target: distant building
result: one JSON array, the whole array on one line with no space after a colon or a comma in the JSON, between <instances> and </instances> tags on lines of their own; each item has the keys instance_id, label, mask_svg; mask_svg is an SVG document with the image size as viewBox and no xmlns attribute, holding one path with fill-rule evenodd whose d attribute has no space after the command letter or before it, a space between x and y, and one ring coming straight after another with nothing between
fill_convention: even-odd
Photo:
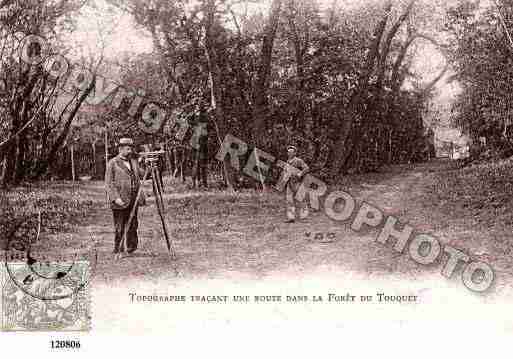
<instances>
[{"instance_id":1,"label":"distant building","mask_svg":"<svg viewBox=\"0 0 513 359\"><path fill-rule=\"evenodd\" d=\"M445 129L439 129L435 137L435 146L436 154L437 158L441 158L460 159L467 158L470 154L470 145L471 141L469 137L461 134L461 130L450 128Z\"/></svg>"},{"instance_id":2,"label":"distant building","mask_svg":"<svg viewBox=\"0 0 513 359\"><path fill-rule=\"evenodd\" d=\"M436 155L437 158L451 158L452 156L453 149L452 148L452 142L447 142L438 140L436 143L435 147Z\"/></svg>"}]
</instances>

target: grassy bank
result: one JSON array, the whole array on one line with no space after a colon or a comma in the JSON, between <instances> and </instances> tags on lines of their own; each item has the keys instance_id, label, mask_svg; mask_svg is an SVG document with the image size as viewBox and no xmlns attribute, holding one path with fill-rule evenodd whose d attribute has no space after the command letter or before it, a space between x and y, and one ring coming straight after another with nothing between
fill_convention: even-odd
<instances>
[{"instance_id":1,"label":"grassy bank","mask_svg":"<svg viewBox=\"0 0 513 359\"><path fill-rule=\"evenodd\" d=\"M0 248L5 249L8 238L22 248L28 240L36 238L38 229L39 215L41 219L41 235L53 234L69 230L73 225L77 225L86 220L95 203L88 192L78 191L77 186L69 183L42 183L28 187L15 188L0 192Z\"/></svg>"},{"instance_id":2,"label":"grassy bank","mask_svg":"<svg viewBox=\"0 0 513 359\"><path fill-rule=\"evenodd\" d=\"M513 226L513 160L505 160L500 162L488 163L461 169L451 169L446 171L435 173L435 180L433 185L429 188L427 193L443 212L451 216L471 216L480 223L489 227L500 225Z\"/></svg>"}]
</instances>

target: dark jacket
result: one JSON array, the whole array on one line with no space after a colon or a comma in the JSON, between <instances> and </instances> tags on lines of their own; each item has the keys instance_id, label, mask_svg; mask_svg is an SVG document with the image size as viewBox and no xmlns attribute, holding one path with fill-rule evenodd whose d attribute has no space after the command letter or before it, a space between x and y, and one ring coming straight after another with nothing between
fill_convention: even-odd
<instances>
[{"instance_id":1,"label":"dark jacket","mask_svg":"<svg viewBox=\"0 0 513 359\"><path fill-rule=\"evenodd\" d=\"M105 183L108 199L112 209L127 209L135 200L141 183L140 178L143 178L144 173L140 168L136 159L130 159L132 171L129 170L119 155L109 161L107 166L105 178ZM144 192L142 192L139 200L138 205L145 205L145 197ZM122 207L113 202L120 197L126 206Z\"/></svg>"}]
</instances>

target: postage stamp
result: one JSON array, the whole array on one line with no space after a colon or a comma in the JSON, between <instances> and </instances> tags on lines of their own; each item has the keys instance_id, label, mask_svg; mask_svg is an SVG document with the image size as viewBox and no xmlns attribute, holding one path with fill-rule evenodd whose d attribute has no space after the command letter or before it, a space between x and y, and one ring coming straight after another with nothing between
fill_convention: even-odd
<instances>
[{"instance_id":1,"label":"postage stamp","mask_svg":"<svg viewBox=\"0 0 513 359\"><path fill-rule=\"evenodd\" d=\"M91 304L89 280L91 276L89 261L67 262L39 262L33 265L23 262L18 261L1 263L1 300L2 306L1 313L2 331L89 331L91 327Z\"/></svg>"}]
</instances>

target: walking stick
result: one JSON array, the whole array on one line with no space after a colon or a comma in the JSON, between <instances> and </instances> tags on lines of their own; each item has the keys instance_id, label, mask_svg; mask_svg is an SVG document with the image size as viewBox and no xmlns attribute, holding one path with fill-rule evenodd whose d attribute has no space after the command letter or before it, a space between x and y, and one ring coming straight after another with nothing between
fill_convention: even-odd
<instances>
[{"instance_id":1,"label":"walking stick","mask_svg":"<svg viewBox=\"0 0 513 359\"><path fill-rule=\"evenodd\" d=\"M135 201L131 209L128 221L125 225L125 227L120 246L121 246L123 252L127 251L126 250L126 238L131 225L133 219L135 215L135 211L137 210L139 200L142 193L142 183L141 183L138 190L135 200ZM142 182L144 182L146 179L149 173L150 168L146 168L143 178ZM116 254L116 259L121 259L121 253Z\"/></svg>"}]
</instances>

